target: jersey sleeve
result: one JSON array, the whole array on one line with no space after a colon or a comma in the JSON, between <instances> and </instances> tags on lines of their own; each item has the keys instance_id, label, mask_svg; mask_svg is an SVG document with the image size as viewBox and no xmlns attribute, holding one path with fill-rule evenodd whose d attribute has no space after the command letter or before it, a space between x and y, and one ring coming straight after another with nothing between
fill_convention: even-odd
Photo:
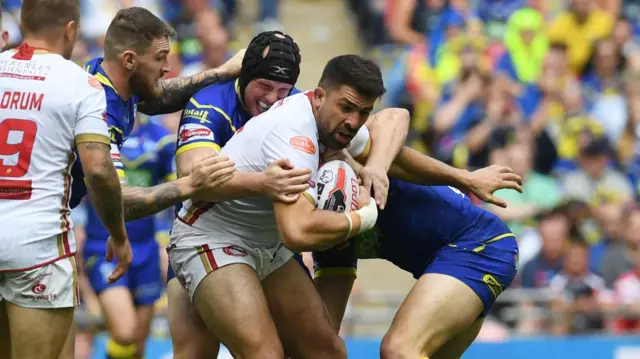
<instances>
[{"instance_id":1,"label":"jersey sleeve","mask_svg":"<svg viewBox=\"0 0 640 359\"><path fill-rule=\"evenodd\" d=\"M296 128L286 123L276 126L268 133L263 141L262 150L263 158L267 165L281 158L287 158L293 164L294 168L308 168L312 170L311 177L310 186L304 194L315 205L317 202L317 190L315 181L317 174L319 160L318 145L317 141L310 137L309 131L305 131L300 128Z\"/></svg>"},{"instance_id":2,"label":"jersey sleeve","mask_svg":"<svg viewBox=\"0 0 640 359\"><path fill-rule=\"evenodd\" d=\"M124 139L124 130L120 124L121 123L117 117L117 115L107 110L107 122L109 131L110 139L110 150L111 158L116 169L118 176L122 185L126 183L126 178L123 164L120 153L120 149L122 146Z\"/></svg>"},{"instance_id":3,"label":"jersey sleeve","mask_svg":"<svg viewBox=\"0 0 640 359\"><path fill-rule=\"evenodd\" d=\"M313 252L314 266L314 277L317 278L322 276L341 275L356 276L357 270L357 257L353 240L352 239L348 241L324 251L317 252Z\"/></svg>"},{"instance_id":4,"label":"jersey sleeve","mask_svg":"<svg viewBox=\"0 0 640 359\"><path fill-rule=\"evenodd\" d=\"M89 77L89 84L94 83L91 87L88 87L87 94L79 104L77 112L77 119L74 131L75 143L91 142L98 142L106 144L110 144L107 122L106 105L107 107L105 92L95 78Z\"/></svg>"},{"instance_id":5,"label":"jersey sleeve","mask_svg":"<svg viewBox=\"0 0 640 359\"><path fill-rule=\"evenodd\" d=\"M230 117L225 111L218 107L211 105L201 105L193 97L183 111L178 132L178 137L176 155L180 154L195 148L211 148L219 153L221 149L230 138L235 130Z\"/></svg>"},{"instance_id":6,"label":"jersey sleeve","mask_svg":"<svg viewBox=\"0 0 640 359\"><path fill-rule=\"evenodd\" d=\"M368 129L366 126L362 126L356 134L352 140L347 148L347 150L352 157L357 158L362 156L365 157L369 154L370 146L370 134Z\"/></svg>"}]
</instances>

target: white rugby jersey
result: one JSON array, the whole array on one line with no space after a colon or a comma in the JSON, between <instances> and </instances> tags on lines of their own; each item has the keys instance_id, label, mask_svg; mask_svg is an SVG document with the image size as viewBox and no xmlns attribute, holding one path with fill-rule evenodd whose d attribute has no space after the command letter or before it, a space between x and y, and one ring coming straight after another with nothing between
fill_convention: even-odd
<instances>
[{"instance_id":1,"label":"white rugby jersey","mask_svg":"<svg viewBox=\"0 0 640 359\"><path fill-rule=\"evenodd\" d=\"M72 181L70 170L76 158L74 151L75 143L92 141L109 144L109 136L106 121L106 103L104 91L98 81L74 63L58 55L23 44L18 48L0 53L0 214L0 271L25 269L40 266L75 253L75 242L72 235L69 203Z\"/></svg>"},{"instance_id":2,"label":"white rugby jersey","mask_svg":"<svg viewBox=\"0 0 640 359\"><path fill-rule=\"evenodd\" d=\"M314 93L310 91L291 96L274 104L271 109L247 122L224 146L220 153L234 161L237 170L243 172L262 172L273 162L281 158L288 158L295 168L309 168L312 172L310 187L306 192L312 200L317 201L316 180L321 149L318 140L317 124L312 110L310 98ZM262 196L214 203L188 200L184 202L178 218L185 223L200 229L210 231L221 240L225 238L240 239L257 248L270 248L279 243L279 234L270 197ZM363 126L347 148L355 158L367 148L369 131Z\"/></svg>"}]
</instances>

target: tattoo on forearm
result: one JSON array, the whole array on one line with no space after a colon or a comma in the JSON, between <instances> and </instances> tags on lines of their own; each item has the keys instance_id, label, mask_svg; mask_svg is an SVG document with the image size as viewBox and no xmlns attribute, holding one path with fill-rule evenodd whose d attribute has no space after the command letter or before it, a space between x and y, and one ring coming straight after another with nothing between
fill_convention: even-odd
<instances>
[{"instance_id":1,"label":"tattoo on forearm","mask_svg":"<svg viewBox=\"0 0 640 359\"><path fill-rule=\"evenodd\" d=\"M124 186L122 190L124 206L124 216L126 221L130 221L152 215L172 206L178 204L185 199L183 194L175 183L167 183L152 187L144 187Z\"/></svg>"},{"instance_id":2,"label":"tattoo on forearm","mask_svg":"<svg viewBox=\"0 0 640 359\"><path fill-rule=\"evenodd\" d=\"M99 152L100 162L95 168L89 169L85 169L85 176L88 185L87 187L89 196L96 211L106 228L110 231L119 230L123 222L122 197L119 180L111 159L109 146L101 143L87 143L85 148L93 152Z\"/></svg>"},{"instance_id":3,"label":"tattoo on forearm","mask_svg":"<svg viewBox=\"0 0 640 359\"><path fill-rule=\"evenodd\" d=\"M192 96L198 91L210 85L222 82L230 81L232 77L220 74L214 70L208 70L189 77L174 78L160 81L156 90L156 94L155 98L149 99L141 99L144 101L139 104L138 110L148 115L154 115L172 113L182 110Z\"/></svg>"}]
</instances>

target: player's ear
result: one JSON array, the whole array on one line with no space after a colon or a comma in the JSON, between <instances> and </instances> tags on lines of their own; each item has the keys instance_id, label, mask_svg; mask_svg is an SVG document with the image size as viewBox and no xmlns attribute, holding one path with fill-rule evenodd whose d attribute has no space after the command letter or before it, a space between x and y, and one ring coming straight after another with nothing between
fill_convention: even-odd
<instances>
[{"instance_id":1,"label":"player's ear","mask_svg":"<svg viewBox=\"0 0 640 359\"><path fill-rule=\"evenodd\" d=\"M69 21L65 26L65 32L64 34L65 40L74 40L77 38L78 28L78 23L75 21Z\"/></svg>"},{"instance_id":2,"label":"player's ear","mask_svg":"<svg viewBox=\"0 0 640 359\"><path fill-rule=\"evenodd\" d=\"M317 87L314 91L314 99L317 101L318 105L322 104L324 101L326 96L326 92L323 88L319 87Z\"/></svg>"},{"instance_id":3,"label":"player's ear","mask_svg":"<svg viewBox=\"0 0 640 359\"><path fill-rule=\"evenodd\" d=\"M135 53L133 51L129 50L125 50L121 55L123 67L127 70L129 71L133 71L137 65L137 57Z\"/></svg>"}]
</instances>

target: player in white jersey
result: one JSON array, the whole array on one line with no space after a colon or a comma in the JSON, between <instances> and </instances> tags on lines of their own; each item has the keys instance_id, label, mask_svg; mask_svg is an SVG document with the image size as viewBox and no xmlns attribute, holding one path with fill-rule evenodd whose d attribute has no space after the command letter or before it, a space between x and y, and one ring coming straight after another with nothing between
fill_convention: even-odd
<instances>
[{"instance_id":1,"label":"player in white jersey","mask_svg":"<svg viewBox=\"0 0 640 359\"><path fill-rule=\"evenodd\" d=\"M96 209L111 237L107 257L113 258L115 251L119 264L109 280L114 281L125 273L131 260L131 253L125 229L120 184L110 156L105 94L99 81L68 60L77 38L80 8L78 0L24 0L22 7L21 24L24 42L19 48L0 53L0 212L0 225L3 229L0 240L0 312L7 312L0 323L0 347L13 358L58 358L73 319L73 308L79 303L75 257L75 242L71 228L69 201L72 187L71 167L76 159L74 147L85 170L85 178Z\"/></svg>"},{"instance_id":2,"label":"player in white jersey","mask_svg":"<svg viewBox=\"0 0 640 359\"><path fill-rule=\"evenodd\" d=\"M315 209L316 194L315 181L310 181L311 187L294 204L276 203L265 197L255 197L193 206L191 202L185 203L174 225L169 253L171 264L179 280L188 291L197 310L211 332L237 356L245 358L282 358L285 350L289 356L305 358L346 358L345 346L331 329L323 305L312 284L289 250L327 248L371 227L377 213L375 202L367 200L362 208L348 214ZM354 55L334 57L326 66L319 87L314 91L292 96L277 103L267 112L251 120L231 138L221 152L234 160L239 175L264 171L269 164L283 157L288 158L294 168L307 168L317 173L321 145L335 150L347 147L354 137L365 138L354 145L354 155L359 155L368 143L366 129L356 136L372 109L375 101L385 92L379 69L374 63ZM402 145L400 140L396 149L388 148L392 159ZM307 339L315 337L316 342L330 343L320 347ZM182 160L178 155L177 161L179 173Z\"/></svg>"}]
</instances>

